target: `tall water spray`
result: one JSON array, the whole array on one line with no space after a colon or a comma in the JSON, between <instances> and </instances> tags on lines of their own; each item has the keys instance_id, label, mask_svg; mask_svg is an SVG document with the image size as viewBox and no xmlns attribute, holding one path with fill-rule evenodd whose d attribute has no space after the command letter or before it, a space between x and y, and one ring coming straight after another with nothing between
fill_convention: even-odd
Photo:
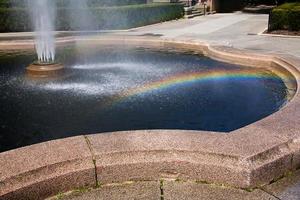
<instances>
[{"instance_id":1,"label":"tall water spray","mask_svg":"<svg viewBox=\"0 0 300 200\"><path fill-rule=\"evenodd\" d=\"M45 63L54 62L55 58L55 37L54 32L55 28L56 8L56 4L54 0L27 0L28 6L30 13L35 32L35 46L39 62Z\"/></svg>"}]
</instances>

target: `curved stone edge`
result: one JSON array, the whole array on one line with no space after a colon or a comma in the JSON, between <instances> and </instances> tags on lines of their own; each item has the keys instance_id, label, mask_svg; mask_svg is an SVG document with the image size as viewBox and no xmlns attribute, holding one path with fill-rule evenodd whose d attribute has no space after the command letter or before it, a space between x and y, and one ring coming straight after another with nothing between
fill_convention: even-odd
<instances>
[{"instance_id":1,"label":"curved stone edge","mask_svg":"<svg viewBox=\"0 0 300 200\"><path fill-rule=\"evenodd\" d=\"M188 180L197 180L212 183L224 184L240 188L248 188L255 187L261 184L265 184L274 179L274 173L279 175L291 169L291 155L286 148L284 152L276 148L269 150L271 157L255 155L260 158L249 161L251 157L234 154L239 152L226 153L227 148L222 146L213 149L211 144L218 144L219 139L224 140L226 135L219 137L219 133L215 133L192 131L174 131L157 130L155 131L134 131L105 134L87 135L86 139L82 136L47 142L10 151L0 154L1 173L0 198L7 199L39 199L80 187L91 187L96 186L96 180L99 184L129 181L150 180L158 180L165 178ZM281 149L288 147L284 143ZM272 155L276 151L276 156Z\"/></svg>"},{"instance_id":2,"label":"curved stone edge","mask_svg":"<svg viewBox=\"0 0 300 200\"><path fill-rule=\"evenodd\" d=\"M92 135L88 136L92 148L94 152L94 158L96 162L98 179L102 183L121 182L129 180L158 180L161 178L167 178L187 180L195 180L212 183L223 184L239 188L252 188L266 184L281 176L292 169L292 149L288 148L289 142L279 142L271 148L253 155L249 151L245 153L238 149L232 150L230 145L234 145L234 143L228 142L228 135L221 136L217 133L182 131L168 131L158 130L156 131L142 131Z\"/></svg>"},{"instance_id":3,"label":"curved stone edge","mask_svg":"<svg viewBox=\"0 0 300 200\"><path fill-rule=\"evenodd\" d=\"M58 192L65 191L84 186L94 186L96 181L94 166L92 159L92 155L84 137L82 136L51 141L5 152L0 154L0 199L42 199L49 196L57 194Z\"/></svg>"},{"instance_id":4,"label":"curved stone edge","mask_svg":"<svg viewBox=\"0 0 300 200\"><path fill-rule=\"evenodd\" d=\"M226 135L218 133L183 131L142 131L92 135L84 137L82 136L47 142L6 152L0 154L0 199L17 199L21 197L32 197L41 198L78 187L95 185L95 181L102 183L121 182L127 180L157 180L161 178L191 179L229 185L242 188L253 188L267 183L300 166L300 143L299 110L295 109L299 106L299 61L271 56L266 56L246 54L242 51L223 47L215 47L202 43L191 41L172 41L142 38L134 39L122 39L122 45L131 45L168 48L178 48L197 51L208 56L222 61L257 67L265 67L278 70L285 75L296 77L292 85L297 91L292 101L284 108L278 112L258 122ZM112 42L106 39L99 42L108 44ZM97 45L99 39L89 41ZM114 42L120 42L113 38Z\"/></svg>"},{"instance_id":5,"label":"curved stone edge","mask_svg":"<svg viewBox=\"0 0 300 200\"><path fill-rule=\"evenodd\" d=\"M24 50L34 50L35 48L35 43L33 39L16 39L12 38L5 41L5 40L0 41L0 52L3 51L7 51ZM57 38L56 42L56 46L59 47L74 44L76 43L76 37L74 37L68 36L70 37Z\"/></svg>"}]
</instances>

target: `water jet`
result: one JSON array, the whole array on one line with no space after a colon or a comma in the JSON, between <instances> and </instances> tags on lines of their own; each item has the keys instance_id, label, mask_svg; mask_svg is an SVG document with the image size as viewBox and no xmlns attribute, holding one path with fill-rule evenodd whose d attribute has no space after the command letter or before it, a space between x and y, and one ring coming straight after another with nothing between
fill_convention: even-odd
<instances>
[{"instance_id":1,"label":"water jet","mask_svg":"<svg viewBox=\"0 0 300 200\"><path fill-rule=\"evenodd\" d=\"M54 33L55 29L56 7L56 4L49 0L41 0L39 1L31 0L28 1L30 14L34 27L35 33L35 47L38 59L37 61L29 65L26 69L28 75L36 77L47 77L55 75L62 71L63 65L59 63L55 62L55 37Z\"/></svg>"}]
</instances>

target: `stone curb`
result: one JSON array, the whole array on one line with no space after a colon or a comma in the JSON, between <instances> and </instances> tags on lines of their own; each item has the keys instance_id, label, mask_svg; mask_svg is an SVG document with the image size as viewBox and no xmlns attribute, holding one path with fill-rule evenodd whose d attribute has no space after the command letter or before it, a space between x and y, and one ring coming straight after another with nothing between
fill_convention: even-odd
<instances>
[{"instance_id":1,"label":"stone curb","mask_svg":"<svg viewBox=\"0 0 300 200\"><path fill-rule=\"evenodd\" d=\"M282 77L284 82L291 91L290 97L291 101L278 112L244 128L226 134L198 131L159 130L153 131L131 131L115 133L81 136L47 142L1 153L0 158L0 199L39 199L72 189L77 187L94 186L98 183L111 183L132 180L158 180L162 178L172 178L186 180L195 180L228 185L240 188L254 188L268 183L282 176L289 171L300 167L300 98L298 85L300 81L300 63L298 59L287 57L279 57L275 55L258 55L240 50L225 47L213 46L203 43L192 41L167 40L150 37L142 37L102 36L100 37L76 38L67 40L67 43L76 41L78 45L109 45L128 46L165 49L192 50L218 60L247 66L268 68ZM12 42L5 44L8 49L32 49L32 42L27 42L20 44Z\"/></svg>"},{"instance_id":2,"label":"stone curb","mask_svg":"<svg viewBox=\"0 0 300 200\"><path fill-rule=\"evenodd\" d=\"M55 194L60 191L64 191L83 186L95 186L95 181L94 165L92 161L92 156L85 139L82 135L77 137L52 141L26 147L15 150L8 151L0 154L0 199L41 199Z\"/></svg>"}]
</instances>

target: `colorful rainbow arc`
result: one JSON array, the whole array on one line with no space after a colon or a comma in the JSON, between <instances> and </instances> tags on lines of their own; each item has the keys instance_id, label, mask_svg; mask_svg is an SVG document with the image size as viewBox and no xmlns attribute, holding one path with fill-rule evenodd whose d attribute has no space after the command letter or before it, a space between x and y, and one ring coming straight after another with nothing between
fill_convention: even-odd
<instances>
[{"instance_id":1,"label":"colorful rainbow arc","mask_svg":"<svg viewBox=\"0 0 300 200\"><path fill-rule=\"evenodd\" d=\"M113 99L115 103L119 102L126 98L147 93L154 91L176 86L177 85L186 84L196 82L210 81L215 80L215 81L229 79L237 79L241 80L256 79L272 79L281 80L288 77L281 78L273 73L259 72L255 70L250 70L247 69L243 70L217 70L205 71L186 73L182 73L178 74L153 82L143 85L140 87L135 88L125 91Z\"/></svg>"}]
</instances>

